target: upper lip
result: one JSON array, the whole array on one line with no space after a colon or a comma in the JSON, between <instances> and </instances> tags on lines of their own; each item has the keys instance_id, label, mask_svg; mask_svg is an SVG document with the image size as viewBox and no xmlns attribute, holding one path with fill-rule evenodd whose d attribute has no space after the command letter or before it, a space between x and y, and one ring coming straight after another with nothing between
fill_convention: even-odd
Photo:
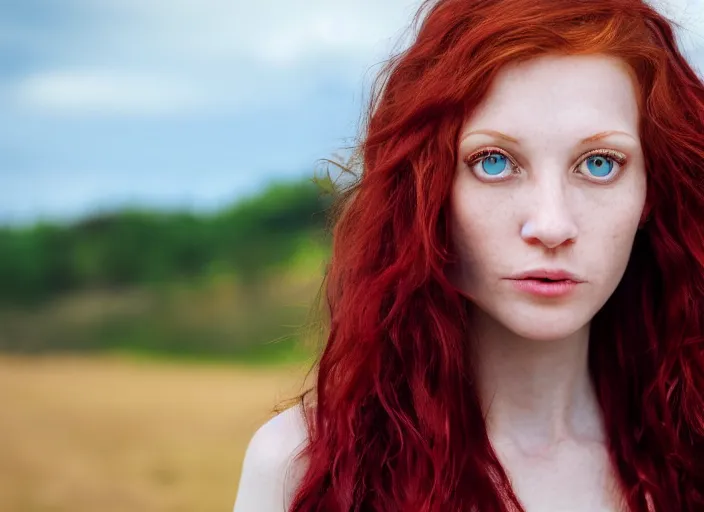
<instances>
[{"instance_id":1,"label":"upper lip","mask_svg":"<svg viewBox=\"0 0 704 512\"><path fill-rule=\"evenodd\" d=\"M563 269L553 269L541 268L527 271L512 275L509 279L537 279L544 278L554 280L569 280L577 282L583 282L583 280L576 275Z\"/></svg>"}]
</instances>

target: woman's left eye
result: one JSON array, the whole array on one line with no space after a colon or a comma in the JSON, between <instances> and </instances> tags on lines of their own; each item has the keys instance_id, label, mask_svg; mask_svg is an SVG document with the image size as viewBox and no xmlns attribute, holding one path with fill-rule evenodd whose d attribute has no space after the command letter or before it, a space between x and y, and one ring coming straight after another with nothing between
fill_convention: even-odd
<instances>
[{"instance_id":1,"label":"woman's left eye","mask_svg":"<svg viewBox=\"0 0 704 512\"><path fill-rule=\"evenodd\" d=\"M597 181L611 181L620 171L623 166L626 162L626 156L618 152L607 150L602 150L590 154L583 160L578 168L582 173L597 178ZM616 171L614 171L615 164L618 166ZM584 167L585 171L580 170Z\"/></svg>"}]
</instances>

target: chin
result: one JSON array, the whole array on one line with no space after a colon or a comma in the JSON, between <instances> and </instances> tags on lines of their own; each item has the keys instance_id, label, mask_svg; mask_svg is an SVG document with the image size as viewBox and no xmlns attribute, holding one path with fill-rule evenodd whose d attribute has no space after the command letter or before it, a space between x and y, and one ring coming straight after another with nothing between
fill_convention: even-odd
<instances>
[{"instance_id":1,"label":"chin","mask_svg":"<svg viewBox=\"0 0 704 512\"><path fill-rule=\"evenodd\" d=\"M475 319L481 323L487 322L495 324L493 329L507 331L524 339L539 341L552 341L565 339L588 326L594 313L590 308L578 307L574 304L518 304L514 303L510 304L502 303L495 308L488 304L475 309L481 315Z\"/></svg>"},{"instance_id":2,"label":"chin","mask_svg":"<svg viewBox=\"0 0 704 512\"><path fill-rule=\"evenodd\" d=\"M566 306L555 306L544 308L516 308L510 318L496 318L504 327L516 335L527 339L539 341L551 341L565 339L589 325L592 315L585 312Z\"/></svg>"},{"instance_id":3,"label":"chin","mask_svg":"<svg viewBox=\"0 0 704 512\"><path fill-rule=\"evenodd\" d=\"M505 327L516 335L528 340L541 341L557 341L566 339L584 327L585 325L566 324L562 325L556 324L551 324L537 325L539 321L528 324L505 325Z\"/></svg>"}]
</instances>

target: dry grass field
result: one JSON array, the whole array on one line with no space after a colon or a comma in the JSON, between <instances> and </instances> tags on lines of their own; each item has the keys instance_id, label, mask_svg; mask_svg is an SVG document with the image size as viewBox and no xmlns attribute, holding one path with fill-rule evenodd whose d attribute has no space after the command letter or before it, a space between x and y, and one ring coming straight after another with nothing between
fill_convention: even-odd
<instances>
[{"instance_id":1,"label":"dry grass field","mask_svg":"<svg viewBox=\"0 0 704 512\"><path fill-rule=\"evenodd\" d=\"M227 365L204 365L148 362L113 358L0 358L0 512L177 512L219 512L232 510L246 443L256 428L270 417L273 405L300 392L308 368L306 364L274 368L250 368Z\"/></svg>"}]
</instances>

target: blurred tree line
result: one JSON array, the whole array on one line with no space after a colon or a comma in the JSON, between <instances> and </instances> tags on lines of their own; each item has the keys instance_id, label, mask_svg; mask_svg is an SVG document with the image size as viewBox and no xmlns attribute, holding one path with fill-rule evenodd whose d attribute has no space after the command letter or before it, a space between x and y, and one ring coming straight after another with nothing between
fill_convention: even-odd
<instances>
[{"instance_id":1,"label":"blurred tree line","mask_svg":"<svg viewBox=\"0 0 704 512\"><path fill-rule=\"evenodd\" d=\"M284 263L293 256L301 239L314 233L322 233L327 220L326 213L332 201L328 178L270 185L262 194L241 201L215 214L167 213L135 210L98 214L69 225L41 223L29 228L0 228L0 306L32 306L63 294L82 290L101 289L116 289L165 282L182 281L214 274L228 273L237 275L240 282L254 284L271 268Z\"/></svg>"}]
</instances>

